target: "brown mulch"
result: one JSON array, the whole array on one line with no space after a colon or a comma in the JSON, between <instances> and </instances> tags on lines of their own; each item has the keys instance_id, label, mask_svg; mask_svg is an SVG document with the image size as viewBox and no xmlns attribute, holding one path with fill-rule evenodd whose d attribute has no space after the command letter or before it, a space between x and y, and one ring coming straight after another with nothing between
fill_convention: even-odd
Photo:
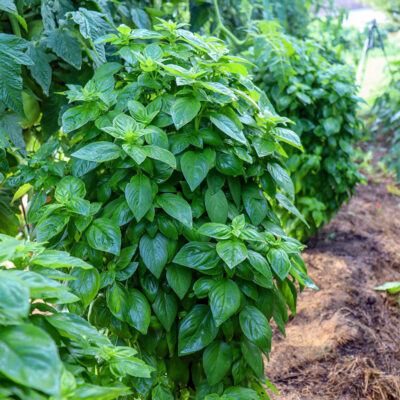
<instances>
[{"instance_id":1,"label":"brown mulch","mask_svg":"<svg viewBox=\"0 0 400 400\"><path fill-rule=\"evenodd\" d=\"M400 314L396 296L374 291L374 287L388 281L400 281L400 198L387 193L386 184L395 184L389 179L382 179L379 183L372 181L359 187L350 204L344 207L329 225L324 228L308 245L304 258L308 266L310 276L321 290L315 291L307 289L299 296L297 315L287 324L286 339L276 331L274 336L271 360L265 367L266 377L278 387L280 395L271 398L286 400L400 400Z\"/></svg>"}]
</instances>

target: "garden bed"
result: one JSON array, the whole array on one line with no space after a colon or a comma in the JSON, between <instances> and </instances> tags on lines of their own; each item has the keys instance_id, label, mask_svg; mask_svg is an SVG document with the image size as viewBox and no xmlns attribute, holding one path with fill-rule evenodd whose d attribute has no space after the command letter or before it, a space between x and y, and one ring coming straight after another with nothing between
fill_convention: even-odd
<instances>
[{"instance_id":1,"label":"garden bed","mask_svg":"<svg viewBox=\"0 0 400 400\"><path fill-rule=\"evenodd\" d=\"M394 184L389 180L382 180L377 184L372 178L368 185L360 186L350 204L342 209L333 221L310 243L304 257L309 269L310 276L321 289L317 292L307 289L299 298L297 315L287 326L287 339L279 338L274 341L270 360L265 369L266 376L279 388L281 396L275 396L281 400L358 399L396 400L400 398L400 316L396 297L374 291L374 287L387 281L400 280L400 198L387 193L386 184Z\"/></svg>"}]
</instances>

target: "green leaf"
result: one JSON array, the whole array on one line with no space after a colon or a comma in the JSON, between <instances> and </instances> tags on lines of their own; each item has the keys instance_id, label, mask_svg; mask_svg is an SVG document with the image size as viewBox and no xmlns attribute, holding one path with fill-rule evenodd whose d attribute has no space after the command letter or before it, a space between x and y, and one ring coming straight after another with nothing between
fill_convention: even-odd
<instances>
[{"instance_id":1,"label":"green leaf","mask_svg":"<svg viewBox=\"0 0 400 400\"><path fill-rule=\"evenodd\" d=\"M375 287L374 289L378 291L387 291L388 293L395 294L399 292L400 292L400 282L386 282L385 284Z\"/></svg>"},{"instance_id":2,"label":"green leaf","mask_svg":"<svg viewBox=\"0 0 400 400\"><path fill-rule=\"evenodd\" d=\"M202 242L190 242L183 246L175 257L173 261L177 264L192 268L205 273L210 270L216 267L220 260L216 251L215 244Z\"/></svg>"},{"instance_id":3,"label":"green leaf","mask_svg":"<svg viewBox=\"0 0 400 400\"><path fill-rule=\"evenodd\" d=\"M239 288L235 282L229 279L223 279L216 282L211 289L209 294L210 302L210 306L216 326L218 327L222 324L238 311L241 301L241 293Z\"/></svg>"},{"instance_id":4,"label":"green leaf","mask_svg":"<svg viewBox=\"0 0 400 400\"><path fill-rule=\"evenodd\" d=\"M267 167L268 170L275 182L285 190L292 199L294 198L294 186L292 181L290 177L286 171L280 165L276 163L270 163Z\"/></svg>"},{"instance_id":5,"label":"green leaf","mask_svg":"<svg viewBox=\"0 0 400 400\"><path fill-rule=\"evenodd\" d=\"M29 43L14 35L0 33L0 101L23 117L24 113L22 98L22 88L21 65L32 65L32 61L25 52Z\"/></svg>"},{"instance_id":6,"label":"green leaf","mask_svg":"<svg viewBox=\"0 0 400 400\"><path fill-rule=\"evenodd\" d=\"M215 341L206 348L203 354L203 366L209 385L215 385L219 383L229 371L233 360L233 356L232 347L228 344L222 341Z\"/></svg>"},{"instance_id":7,"label":"green leaf","mask_svg":"<svg viewBox=\"0 0 400 400\"><path fill-rule=\"evenodd\" d=\"M152 399L156 400L174 400L174 397L172 393L170 388L161 384L158 384L152 391Z\"/></svg>"},{"instance_id":8,"label":"green leaf","mask_svg":"<svg viewBox=\"0 0 400 400\"><path fill-rule=\"evenodd\" d=\"M151 158L162 162L168 165L175 170L176 166L176 160L173 154L167 150L155 145L147 145L149 146L145 146L141 147L141 150L146 156Z\"/></svg>"},{"instance_id":9,"label":"green leaf","mask_svg":"<svg viewBox=\"0 0 400 400\"><path fill-rule=\"evenodd\" d=\"M188 291L191 285L192 279L192 272L191 270L175 264L171 264L166 267L167 270L166 277L169 285L176 294L182 300Z\"/></svg>"},{"instance_id":10,"label":"green leaf","mask_svg":"<svg viewBox=\"0 0 400 400\"><path fill-rule=\"evenodd\" d=\"M252 389L241 387L230 387L224 391L224 398L225 396L227 400L258 400L261 398L260 397L256 391Z\"/></svg>"},{"instance_id":11,"label":"green leaf","mask_svg":"<svg viewBox=\"0 0 400 400\"><path fill-rule=\"evenodd\" d=\"M30 71L32 76L35 80L42 88L44 92L48 97L49 91L52 78L52 69L50 63L51 57L47 54L39 47L35 47L31 45L28 50L27 55L33 60L33 64L28 67Z\"/></svg>"},{"instance_id":12,"label":"green leaf","mask_svg":"<svg viewBox=\"0 0 400 400\"><path fill-rule=\"evenodd\" d=\"M79 258L71 256L67 252L54 250L46 250L46 251L36 256L32 257L30 263L35 265L39 265L43 267L56 269L61 268L69 268L73 267L78 268L89 269L93 268L91 265L84 261Z\"/></svg>"},{"instance_id":13,"label":"green leaf","mask_svg":"<svg viewBox=\"0 0 400 400\"><path fill-rule=\"evenodd\" d=\"M74 339L76 341L84 343L88 342L89 339L94 345L99 346L109 345L110 343L109 339L101 334L92 326L91 326L87 320L75 314L63 312L58 314L48 315L45 318L53 327L57 329L61 336Z\"/></svg>"},{"instance_id":14,"label":"green leaf","mask_svg":"<svg viewBox=\"0 0 400 400\"><path fill-rule=\"evenodd\" d=\"M259 379L264 379L264 363L260 349L253 343L245 338L240 343L241 352L243 356L247 363L254 372Z\"/></svg>"},{"instance_id":15,"label":"green leaf","mask_svg":"<svg viewBox=\"0 0 400 400\"><path fill-rule=\"evenodd\" d=\"M248 252L248 259L253 268L257 271L269 281L271 285L272 288L273 285L273 278L271 270L269 265L267 261L262 255L257 252L250 250Z\"/></svg>"},{"instance_id":16,"label":"green leaf","mask_svg":"<svg viewBox=\"0 0 400 400\"><path fill-rule=\"evenodd\" d=\"M245 335L249 340L257 345L265 354L269 353L271 346L272 331L268 321L264 314L254 306L246 305L240 313L239 318L240 327Z\"/></svg>"},{"instance_id":17,"label":"green leaf","mask_svg":"<svg viewBox=\"0 0 400 400\"><path fill-rule=\"evenodd\" d=\"M171 292L167 293L163 290L158 290L158 292L154 302L152 305L154 311L157 317L167 332L169 332L174 321L176 317L178 309L178 303L175 295Z\"/></svg>"},{"instance_id":18,"label":"green leaf","mask_svg":"<svg viewBox=\"0 0 400 400\"><path fill-rule=\"evenodd\" d=\"M129 289L127 292L127 308L124 313L124 319L126 322L144 335L146 335L150 323L151 311L150 306L146 298L139 290L135 289Z\"/></svg>"},{"instance_id":19,"label":"green leaf","mask_svg":"<svg viewBox=\"0 0 400 400\"><path fill-rule=\"evenodd\" d=\"M221 240L231 238L232 234L231 229L227 226L223 224L215 223L204 223L197 231L197 232L205 236L206 236Z\"/></svg>"},{"instance_id":20,"label":"green leaf","mask_svg":"<svg viewBox=\"0 0 400 400\"><path fill-rule=\"evenodd\" d=\"M280 193L276 193L276 198L282 207L283 207L290 212L296 216L309 228L311 227L309 225L303 216L300 212L295 206L287 197Z\"/></svg>"},{"instance_id":21,"label":"green leaf","mask_svg":"<svg viewBox=\"0 0 400 400\"><path fill-rule=\"evenodd\" d=\"M158 195L156 199L157 203L167 214L176 219L188 227L192 227L192 211L190 206L184 198L178 195L170 193L163 193L165 194Z\"/></svg>"},{"instance_id":22,"label":"green leaf","mask_svg":"<svg viewBox=\"0 0 400 400\"><path fill-rule=\"evenodd\" d=\"M171 113L172 119L177 130L181 129L185 125L191 121L198 113L201 107L200 102L196 99L192 97L183 97L175 100L175 101L172 105L171 109Z\"/></svg>"},{"instance_id":23,"label":"green leaf","mask_svg":"<svg viewBox=\"0 0 400 400\"><path fill-rule=\"evenodd\" d=\"M0 271L0 323L5 325L7 321L14 321L25 318L27 317L30 309L30 292L28 287L21 281L12 276L8 276L7 271Z\"/></svg>"},{"instance_id":24,"label":"green leaf","mask_svg":"<svg viewBox=\"0 0 400 400\"><path fill-rule=\"evenodd\" d=\"M127 201L129 207L132 211L135 217L138 222L144 217L151 207L153 198L151 183L149 179L144 175L140 174L133 177L125 188L125 197Z\"/></svg>"},{"instance_id":25,"label":"green leaf","mask_svg":"<svg viewBox=\"0 0 400 400\"><path fill-rule=\"evenodd\" d=\"M74 269L71 273L71 275L78 279L69 282L69 286L72 292L79 297L85 310L95 298L100 289L100 276L98 272L94 267L90 269Z\"/></svg>"},{"instance_id":26,"label":"green leaf","mask_svg":"<svg viewBox=\"0 0 400 400\"><path fill-rule=\"evenodd\" d=\"M106 218L98 218L93 221L88 230L86 234L89 245L93 248L97 250L104 251L116 255L120 254L121 242L121 232L117 224Z\"/></svg>"},{"instance_id":27,"label":"green leaf","mask_svg":"<svg viewBox=\"0 0 400 400\"><path fill-rule=\"evenodd\" d=\"M220 113L215 113L210 116L211 122L219 129L227 135L243 144L247 144L247 140L242 131L242 127L234 120L230 116Z\"/></svg>"},{"instance_id":28,"label":"green leaf","mask_svg":"<svg viewBox=\"0 0 400 400\"><path fill-rule=\"evenodd\" d=\"M61 232L65 226L68 222L70 217L66 214L60 215L62 214L51 214L41 221L36 227L36 236L38 242L43 242L47 241Z\"/></svg>"},{"instance_id":29,"label":"green leaf","mask_svg":"<svg viewBox=\"0 0 400 400\"><path fill-rule=\"evenodd\" d=\"M101 162L109 161L117 159L121 156L121 149L116 144L109 142L103 141L101 142L91 143L81 148L72 154L71 156L88 161Z\"/></svg>"},{"instance_id":30,"label":"green leaf","mask_svg":"<svg viewBox=\"0 0 400 400\"><path fill-rule=\"evenodd\" d=\"M205 178L210 170L213 166L212 157L211 152L206 151L202 152L186 151L182 156L180 160L180 165L184 176L191 190L194 191L201 183ZM215 159L215 152L214 157Z\"/></svg>"},{"instance_id":31,"label":"green leaf","mask_svg":"<svg viewBox=\"0 0 400 400\"><path fill-rule=\"evenodd\" d=\"M13 326L3 327L0 332L0 372L6 377L15 383L41 391L49 395L60 396L60 383L62 365L58 353L57 347L49 335L48 335L40 328L32 325L24 324Z\"/></svg>"},{"instance_id":32,"label":"green leaf","mask_svg":"<svg viewBox=\"0 0 400 400\"><path fill-rule=\"evenodd\" d=\"M141 257L143 261L146 266L158 280L168 260L168 241L161 233L157 233L157 235L153 238L146 234L141 237L139 247Z\"/></svg>"},{"instance_id":33,"label":"green leaf","mask_svg":"<svg viewBox=\"0 0 400 400\"><path fill-rule=\"evenodd\" d=\"M287 254L283 249L275 248L271 248L267 255L268 260L271 264L272 268L279 278L283 280L289 272L291 268L291 264L289 258Z\"/></svg>"},{"instance_id":34,"label":"green leaf","mask_svg":"<svg viewBox=\"0 0 400 400\"><path fill-rule=\"evenodd\" d=\"M223 241L218 241L216 248L218 254L228 266L229 268L233 268L242 262L247 258L247 251L246 247L242 242L233 240L227 240Z\"/></svg>"},{"instance_id":35,"label":"green leaf","mask_svg":"<svg viewBox=\"0 0 400 400\"><path fill-rule=\"evenodd\" d=\"M78 39L71 34L68 29L57 28L48 32L47 41L47 45L52 49L55 54L74 67L74 68L79 69L81 68L82 60L82 50Z\"/></svg>"},{"instance_id":36,"label":"green leaf","mask_svg":"<svg viewBox=\"0 0 400 400\"><path fill-rule=\"evenodd\" d=\"M218 329L215 325L209 307L203 304L199 304L194 306L190 312L185 317L182 321L179 327L178 342L178 351L180 356L191 354L202 349L210 344L214 340L218 333Z\"/></svg>"},{"instance_id":37,"label":"green leaf","mask_svg":"<svg viewBox=\"0 0 400 400\"><path fill-rule=\"evenodd\" d=\"M55 194L55 199L59 202L64 204L69 201L73 198L84 198L86 194L86 190L85 185L83 181L73 176L66 176L60 180L56 187Z\"/></svg>"},{"instance_id":38,"label":"green leaf","mask_svg":"<svg viewBox=\"0 0 400 400\"><path fill-rule=\"evenodd\" d=\"M281 141L282 141L291 145L299 149L299 150L303 150L303 146L301 145L301 141L299 137L294 131L284 128L276 128L276 136L280 142Z\"/></svg>"},{"instance_id":39,"label":"green leaf","mask_svg":"<svg viewBox=\"0 0 400 400\"><path fill-rule=\"evenodd\" d=\"M208 216L212 222L225 224L228 216L228 203L225 195L223 191L219 190L214 193L210 188L208 188L205 195L205 204Z\"/></svg>"}]
</instances>

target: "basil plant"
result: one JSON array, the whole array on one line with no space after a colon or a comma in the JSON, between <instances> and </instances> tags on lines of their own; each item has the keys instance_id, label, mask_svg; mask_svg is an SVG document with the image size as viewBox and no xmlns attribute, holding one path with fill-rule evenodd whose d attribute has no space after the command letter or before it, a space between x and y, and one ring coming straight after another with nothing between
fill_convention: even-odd
<instances>
[{"instance_id":1,"label":"basil plant","mask_svg":"<svg viewBox=\"0 0 400 400\"><path fill-rule=\"evenodd\" d=\"M127 346L115 346L110 339L98 331L80 316L63 310L66 306L80 300L62 281L73 281L75 271L91 271L93 266L63 251L47 250L38 243L18 240L6 235L0 235L0 263L5 263L0 270L0 399L43 400L91 399L104 400L116 399L131 393L130 389L120 382L125 376L148 378L154 369L135 356L136 350Z\"/></svg>"},{"instance_id":2,"label":"basil plant","mask_svg":"<svg viewBox=\"0 0 400 400\"><path fill-rule=\"evenodd\" d=\"M115 47L115 61L102 65L85 86L70 85L66 95L71 105L62 116L62 134L44 145L13 180L14 184L31 183L34 193L27 213L32 236L54 249L63 249L92 264L95 268L73 270L68 286L81 301L69 305L70 310L82 315L120 344L135 349L143 360L154 368L150 378L126 376L122 381L139 399L265 399L263 353L268 357L271 347L271 318L283 333L289 310L295 314L297 287L313 286L300 255L303 245L286 235L272 207L278 204L301 217L293 204L294 186L285 167L283 142L300 148L300 141L295 133L284 127L288 120L274 113L267 98L246 75L245 60L230 54L221 41L215 38L205 39L184 29L184 25L161 20L154 30L119 27L118 32L101 37L98 41Z\"/></svg>"}]
</instances>

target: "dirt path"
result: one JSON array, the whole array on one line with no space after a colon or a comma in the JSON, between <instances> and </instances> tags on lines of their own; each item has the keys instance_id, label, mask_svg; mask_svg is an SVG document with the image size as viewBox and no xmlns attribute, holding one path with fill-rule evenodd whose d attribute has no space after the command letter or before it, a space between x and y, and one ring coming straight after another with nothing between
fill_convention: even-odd
<instances>
[{"instance_id":1,"label":"dirt path","mask_svg":"<svg viewBox=\"0 0 400 400\"><path fill-rule=\"evenodd\" d=\"M287 326L287 339L276 333L273 345L271 361L266 364L265 374L278 388L281 395L273 398L283 400L400 400L400 315L395 297L373 291L374 287L387 281L400 280L400 198L388 194L386 187L388 180L360 187L348 206L344 207L332 222L311 242L305 256L311 278L320 287L320 291L307 290L298 298L298 314Z\"/></svg>"}]
</instances>

